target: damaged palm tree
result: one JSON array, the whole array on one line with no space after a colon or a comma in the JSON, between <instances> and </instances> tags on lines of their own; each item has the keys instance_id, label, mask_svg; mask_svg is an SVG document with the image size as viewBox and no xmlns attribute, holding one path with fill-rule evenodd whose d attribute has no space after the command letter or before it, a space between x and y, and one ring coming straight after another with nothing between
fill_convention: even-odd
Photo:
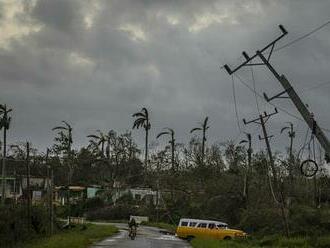
<instances>
[{"instance_id":1,"label":"damaged palm tree","mask_svg":"<svg viewBox=\"0 0 330 248\"><path fill-rule=\"evenodd\" d=\"M204 121L201 126L202 127L198 127L191 129L190 133L192 133L198 131L202 131L202 139L201 156L201 163L204 164L205 150L205 144L207 140L206 136L206 132L209 128L208 123L208 118L207 116L204 120Z\"/></svg>"},{"instance_id":2,"label":"damaged palm tree","mask_svg":"<svg viewBox=\"0 0 330 248\"><path fill-rule=\"evenodd\" d=\"M99 152L102 158L103 156L104 158L105 145L108 140L107 135L106 135L102 132L99 130L97 130L97 134L88 135L88 136L86 137L91 138L89 146L93 148L94 152ZM101 149L98 148L101 146Z\"/></svg>"},{"instance_id":3,"label":"damaged palm tree","mask_svg":"<svg viewBox=\"0 0 330 248\"><path fill-rule=\"evenodd\" d=\"M143 109L139 112L133 114L132 116L135 118L136 118L133 125L133 130L134 128L139 129L140 127L144 128L145 132L145 156L144 160L145 164L145 168L147 171L148 165L148 139L149 131L151 127L148 110L145 108L141 108Z\"/></svg>"},{"instance_id":4,"label":"damaged palm tree","mask_svg":"<svg viewBox=\"0 0 330 248\"><path fill-rule=\"evenodd\" d=\"M66 153L67 159L67 164L69 171L68 175L67 190L67 198L69 210L69 217L71 213L70 198L70 189L69 189L71 182L71 178L72 180L74 166L73 165L73 161L72 142L73 144L72 135L72 131L73 129L71 125L65 121L62 121L63 125L55 127L51 130L56 131L58 131L57 135L54 140L55 140L56 144L54 146L54 150L58 152L64 152L65 155ZM68 217L70 225L70 216L69 219Z\"/></svg>"},{"instance_id":5,"label":"damaged palm tree","mask_svg":"<svg viewBox=\"0 0 330 248\"><path fill-rule=\"evenodd\" d=\"M164 135L169 135L171 136L171 140L169 142L171 146L171 158L172 170L174 171L178 169L175 165L175 131L173 129L169 128L165 128L166 131L164 131L158 134L156 138L158 139L160 137Z\"/></svg>"}]
</instances>

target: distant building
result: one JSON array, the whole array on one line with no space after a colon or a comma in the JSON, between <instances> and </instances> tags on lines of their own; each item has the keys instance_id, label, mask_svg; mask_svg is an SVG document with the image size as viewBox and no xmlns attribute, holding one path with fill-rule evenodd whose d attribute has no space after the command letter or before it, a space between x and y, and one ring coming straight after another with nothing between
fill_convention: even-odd
<instances>
[{"instance_id":1,"label":"distant building","mask_svg":"<svg viewBox=\"0 0 330 248\"><path fill-rule=\"evenodd\" d=\"M157 201L160 202L160 192L154 191L150 188L130 188L126 189L114 189L113 191L112 200L115 204L117 200L125 195L131 194L134 200L144 202L147 204L153 203L155 206L157 203Z\"/></svg>"},{"instance_id":2,"label":"distant building","mask_svg":"<svg viewBox=\"0 0 330 248\"><path fill-rule=\"evenodd\" d=\"M70 202L73 203L81 200L93 198L97 196L97 192L98 192L102 190L101 186L95 185L91 186L86 186L88 187L82 186L69 186L69 188ZM54 191L55 198L55 202L59 205L63 205L67 204L68 196L68 187L66 186L59 186L54 188L55 192Z\"/></svg>"},{"instance_id":3,"label":"distant building","mask_svg":"<svg viewBox=\"0 0 330 248\"><path fill-rule=\"evenodd\" d=\"M6 198L16 201L27 199L28 190L27 187L27 180L28 182L27 176L22 175L18 176L11 176L5 178L6 182ZM48 189L51 184L51 180L46 177L42 177L30 176L29 180L30 188L30 194L33 205L39 203L43 201L47 194ZM2 185L2 179L0 176L0 185ZM2 198L2 190L0 190L0 195Z\"/></svg>"}]
</instances>

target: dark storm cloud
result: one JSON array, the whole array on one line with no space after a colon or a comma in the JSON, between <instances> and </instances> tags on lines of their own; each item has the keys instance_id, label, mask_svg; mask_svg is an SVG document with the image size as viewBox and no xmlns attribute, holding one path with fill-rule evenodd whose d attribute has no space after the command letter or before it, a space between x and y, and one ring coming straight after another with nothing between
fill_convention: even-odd
<instances>
[{"instance_id":1,"label":"dark storm cloud","mask_svg":"<svg viewBox=\"0 0 330 248\"><path fill-rule=\"evenodd\" d=\"M66 1L40 0L16 14L14 25L18 25L27 19L28 26L40 28L8 38L10 46L0 50L1 101L11 104L15 110L11 140L30 139L40 147L51 143L53 135L50 130L62 120L66 120L73 124L76 146L87 143L85 136L96 129L124 131L131 128L132 121L131 114L145 106L150 108L154 135L165 126L176 128L179 142L186 141L189 137L188 130L210 115L210 141L235 139L238 135L232 92L231 78L219 67L226 63L235 64L243 49L251 53L276 37L279 32L277 26L280 22L288 28L289 36L281 44L298 37L326 21L330 4L326 1L286 1L282 0L218 1L127 1L123 0L105 1ZM316 82L325 82L328 76L329 60L329 26L304 40L274 54L273 60L275 67L288 76L324 126L329 125L330 119L324 106L329 104L330 87L325 86L312 92L302 91ZM257 113L254 95L236 80L235 84L240 119L254 117ZM270 95L283 90L267 71L261 68L255 68L256 86L259 92L267 91ZM273 143L280 149L286 140L278 137L279 131L286 121L294 121L299 128L298 133L301 137L305 131L305 124L282 113L271 122L272 132L277 135ZM238 74L252 86L251 72L249 68L241 70ZM276 101L276 104L299 116L289 101ZM273 107L265 104L263 100L259 99L260 110L272 111ZM255 132L256 127L243 127L241 122L242 129ZM142 131L136 131L138 139ZM1 5L0 9L9 9Z\"/></svg>"}]
</instances>

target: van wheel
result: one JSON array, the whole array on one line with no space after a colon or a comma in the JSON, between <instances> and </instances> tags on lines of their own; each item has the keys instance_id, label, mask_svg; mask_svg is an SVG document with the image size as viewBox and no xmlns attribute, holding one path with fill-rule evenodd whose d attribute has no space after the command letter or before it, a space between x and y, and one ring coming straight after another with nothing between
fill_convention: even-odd
<instances>
[{"instance_id":1,"label":"van wheel","mask_svg":"<svg viewBox=\"0 0 330 248\"><path fill-rule=\"evenodd\" d=\"M223 238L225 239L223 240L229 240L233 239L229 236L227 236Z\"/></svg>"},{"instance_id":2,"label":"van wheel","mask_svg":"<svg viewBox=\"0 0 330 248\"><path fill-rule=\"evenodd\" d=\"M192 236L187 236L186 240L189 242L190 242L196 237Z\"/></svg>"}]
</instances>

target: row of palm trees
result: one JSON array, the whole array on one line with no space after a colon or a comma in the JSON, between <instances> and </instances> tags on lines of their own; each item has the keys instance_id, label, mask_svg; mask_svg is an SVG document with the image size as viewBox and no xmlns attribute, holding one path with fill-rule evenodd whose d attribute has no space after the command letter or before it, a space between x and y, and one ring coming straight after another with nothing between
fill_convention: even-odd
<instances>
[{"instance_id":1,"label":"row of palm trees","mask_svg":"<svg viewBox=\"0 0 330 248\"><path fill-rule=\"evenodd\" d=\"M70 184L73 171L72 164L70 163L72 159L72 146L73 142L72 135L73 127L67 122L62 120L62 124L53 128L52 131L56 131L57 133L55 140L54 150L58 152L63 152L67 155L69 171L68 176L68 184ZM132 129L138 129L143 128L145 132L145 149L144 160L145 168L148 169L148 158L149 148L148 144L149 136L149 132L151 128L150 117L148 110L146 108L142 108L140 112L135 113L131 116L135 118ZM110 153L111 140L115 136L115 132L111 130L106 134L97 129L97 134L92 134L87 136L90 140L90 146L93 146L95 150L101 147L101 154L105 154L108 158ZM5 105L0 104L0 130L3 130L3 135L2 178L5 178L6 172L5 173L6 165L5 161L6 155L6 149L7 133L11 120L9 113L13 110ZM173 171L176 168L175 163L175 131L171 128L164 128L164 131L160 132L156 137L157 139L163 136L169 136L170 138L169 143L171 147L171 161ZM205 153L206 133L209 128L208 123L208 118L207 116L201 126L191 129L190 133L198 132L202 133L201 156L201 160L203 164ZM6 188L5 180L2 180L2 196L5 196L5 186ZM4 201L5 197L2 197L2 202Z\"/></svg>"},{"instance_id":2,"label":"row of palm trees","mask_svg":"<svg viewBox=\"0 0 330 248\"><path fill-rule=\"evenodd\" d=\"M131 116L135 118L135 120L133 125L133 129L136 128L136 129L143 128L145 131L145 155L144 160L145 168L148 168L148 152L149 146L148 148L149 130L151 129L150 116L148 110L145 108L141 108L143 109L139 112L135 113ZM201 164L205 163L204 162L205 152L205 145L207 140L206 135L207 130L209 129L208 122L209 119L210 118L206 117L199 127L196 127L190 130L190 133L199 132L203 133L202 134L201 159ZM175 131L172 129L167 127L155 137L157 138L157 139L165 135L170 136L170 140L169 142L171 146L171 159L172 169L174 170L176 166L175 165Z\"/></svg>"}]
</instances>

